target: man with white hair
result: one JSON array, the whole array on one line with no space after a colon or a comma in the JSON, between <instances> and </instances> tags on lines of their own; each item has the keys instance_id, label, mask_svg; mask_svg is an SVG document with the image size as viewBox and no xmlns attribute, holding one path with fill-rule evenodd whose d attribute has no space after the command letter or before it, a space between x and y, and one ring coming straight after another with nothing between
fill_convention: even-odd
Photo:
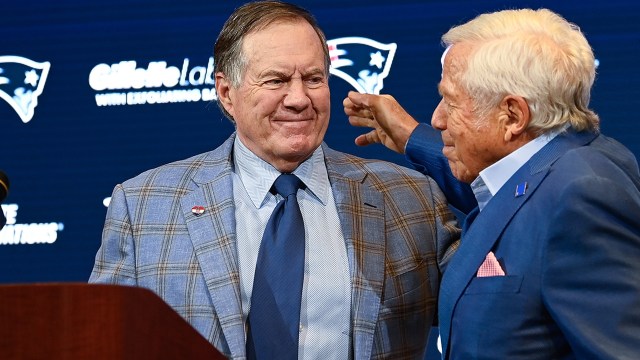
<instances>
[{"instance_id":1,"label":"man with white hair","mask_svg":"<svg viewBox=\"0 0 640 360\"><path fill-rule=\"evenodd\" d=\"M640 338L640 176L637 161L628 148L599 133L599 117L588 108L595 73L594 54L579 28L549 10L523 9L484 14L447 32L442 39L447 48L444 55L442 79L438 87L442 98L432 116L432 126L440 131L443 144L435 141L434 129L418 123L391 97L350 93L343 105L352 125L375 128L355 140L360 145L379 143L405 154L419 169L437 179L451 204L468 213L470 206L468 182L478 205L467 214L460 246L447 268L439 291L439 319L444 359L638 359Z\"/></svg>"}]
</instances>

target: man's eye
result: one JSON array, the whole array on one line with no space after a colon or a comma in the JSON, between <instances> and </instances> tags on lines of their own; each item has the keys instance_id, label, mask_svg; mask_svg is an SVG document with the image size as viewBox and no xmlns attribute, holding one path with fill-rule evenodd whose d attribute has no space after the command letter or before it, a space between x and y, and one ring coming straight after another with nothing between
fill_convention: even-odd
<instances>
[{"instance_id":1,"label":"man's eye","mask_svg":"<svg viewBox=\"0 0 640 360\"><path fill-rule=\"evenodd\" d=\"M307 84L311 86L316 86L320 85L324 83L324 77L320 76L313 76L315 77L311 77L306 80Z\"/></svg>"},{"instance_id":2,"label":"man's eye","mask_svg":"<svg viewBox=\"0 0 640 360\"><path fill-rule=\"evenodd\" d=\"M282 84L283 82L283 80L279 79L271 79L264 82L267 85L273 85L273 86Z\"/></svg>"},{"instance_id":3,"label":"man's eye","mask_svg":"<svg viewBox=\"0 0 640 360\"><path fill-rule=\"evenodd\" d=\"M451 103L447 102L445 102L445 108L447 113L451 114L454 108L455 108Z\"/></svg>"},{"instance_id":4,"label":"man's eye","mask_svg":"<svg viewBox=\"0 0 640 360\"><path fill-rule=\"evenodd\" d=\"M462 109L460 107L452 103L448 102L445 101L446 109L448 113L452 113L456 110Z\"/></svg>"}]
</instances>

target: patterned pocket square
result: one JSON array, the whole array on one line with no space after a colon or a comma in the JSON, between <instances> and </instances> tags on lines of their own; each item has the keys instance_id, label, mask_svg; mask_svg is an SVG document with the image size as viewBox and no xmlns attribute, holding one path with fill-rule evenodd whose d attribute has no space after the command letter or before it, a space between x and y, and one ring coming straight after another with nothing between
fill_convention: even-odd
<instances>
[{"instance_id":1,"label":"patterned pocket square","mask_svg":"<svg viewBox=\"0 0 640 360\"><path fill-rule=\"evenodd\" d=\"M493 252L489 252L486 257L484 261L478 270L477 277L505 276L505 272L503 270L494 253Z\"/></svg>"}]
</instances>

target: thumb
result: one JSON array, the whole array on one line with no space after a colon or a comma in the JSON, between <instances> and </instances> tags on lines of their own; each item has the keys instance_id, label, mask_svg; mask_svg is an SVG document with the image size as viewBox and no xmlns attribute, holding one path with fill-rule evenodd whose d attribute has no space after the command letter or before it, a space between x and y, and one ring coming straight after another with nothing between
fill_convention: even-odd
<instances>
[{"instance_id":1,"label":"thumb","mask_svg":"<svg viewBox=\"0 0 640 360\"><path fill-rule=\"evenodd\" d=\"M365 93L361 93L354 91L349 91L348 95L349 101L350 99L352 103L357 106L369 107L369 103L370 95Z\"/></svg>"}]
</instances>

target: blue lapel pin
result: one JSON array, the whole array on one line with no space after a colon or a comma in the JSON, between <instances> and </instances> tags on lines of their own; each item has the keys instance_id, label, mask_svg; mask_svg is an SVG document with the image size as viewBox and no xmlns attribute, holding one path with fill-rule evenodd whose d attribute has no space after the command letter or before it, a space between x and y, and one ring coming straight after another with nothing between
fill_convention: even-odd
<instances>
[{"instance_id":1,"label":"blue lapel pin","mask_svg":"<svg viewBox=\"0 0 640 360\"><path fill-rule=\"evenodd\" d=\"M515 195L515 197L519 197L525 195L525 194L528 187L527 181L516 186Z\"/></svg>"}]
</instances>

